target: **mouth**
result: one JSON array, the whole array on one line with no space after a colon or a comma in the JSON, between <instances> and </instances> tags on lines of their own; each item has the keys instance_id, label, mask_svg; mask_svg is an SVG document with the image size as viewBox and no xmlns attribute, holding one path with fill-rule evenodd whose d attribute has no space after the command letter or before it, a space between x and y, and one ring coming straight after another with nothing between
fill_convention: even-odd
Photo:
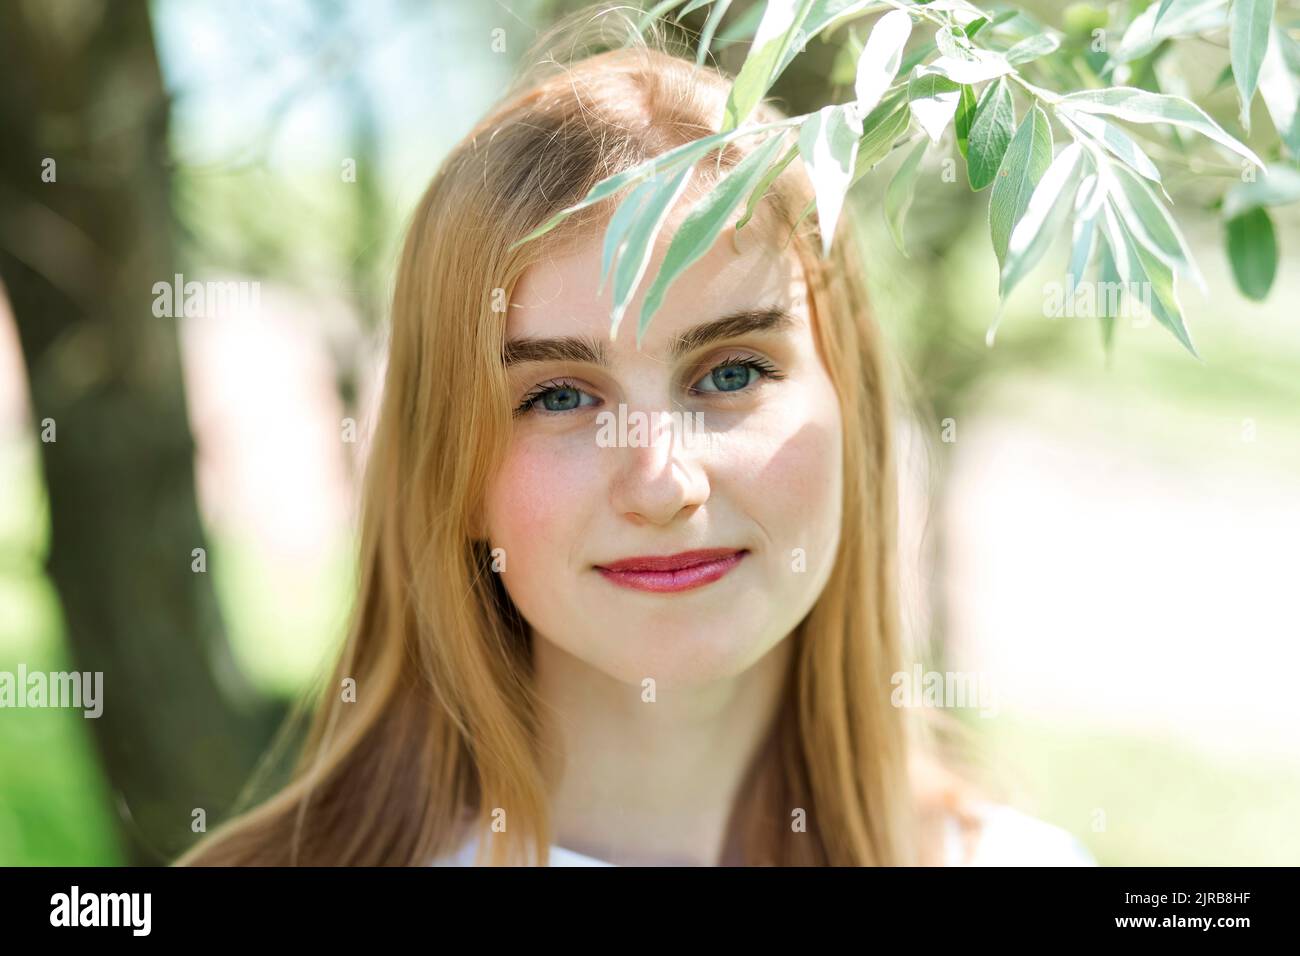
<instances>
[{"instance_id":1,"label":"mouth","mask_svg":"<svg viewBox=\"0 0 1300 956\"><path fill-rule=\"evenodd\" d=\"M745 549L720 548L685 552L667 556L647 556L630 558L603 565L597 565L596 569L613 584L637 590L661 593L691 590L708 584L721 578L731 571L749 551Z\"/></svg>"}]
</instances>

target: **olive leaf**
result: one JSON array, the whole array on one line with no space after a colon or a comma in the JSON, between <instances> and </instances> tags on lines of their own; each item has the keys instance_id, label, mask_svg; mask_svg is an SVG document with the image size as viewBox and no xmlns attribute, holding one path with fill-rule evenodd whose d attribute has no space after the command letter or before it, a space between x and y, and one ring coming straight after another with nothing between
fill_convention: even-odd
<instances>
[{"instance_id":1,"label":"olive leaf","mask_svg":"<svg viewBox=\"0 0 1300 956\"><path fill-rule=\"evenodd\" d=\"M1015 117L1014 104L1006 80L1000 79L995 83L987 86L977 105L971 128L967 154L968 181L972 190L980 191L993 182L1015 130Z\"/></svg>"},{"instance_id":2,"label":"olive leaf","mask_svg":"<svg viewBox=\"0 0 1300 956\"><path fill-rule=\"evenodd\" d=\"M1026 116L1015 133L1002 159L990 198L989 215L991 238L1000 269L1004 268L1011 232L1027 207L1034 190L1052 160L1052 136L1048 117L1040 107L1035 106Z\"/></svg>"}]
</instances>

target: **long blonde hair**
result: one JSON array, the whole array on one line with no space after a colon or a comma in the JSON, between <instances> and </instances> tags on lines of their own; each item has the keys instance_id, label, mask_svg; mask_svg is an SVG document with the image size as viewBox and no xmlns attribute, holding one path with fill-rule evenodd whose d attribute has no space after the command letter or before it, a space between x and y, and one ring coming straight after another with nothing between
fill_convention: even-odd
<instances>
[{"instance_id":1,"label":"long blonde hair","mask_svg":"<svg viewBox=\"0 0 1300 956\"><path fill-rule=\"evenodd\" d=\"M571 217L541 240L510 246L607 177L718 129L730 83L721 73L676 55L658 35L612 38L608 10L572 14L542 39L507 95L446 158L414 212L397 271L385 389L367 464L361 523L359 596L348 638L330 680L318 690L311 728L291 780L269 799L218 828L177 861L182 865L418 865L457 849L470 832L489 833L495 807L508 810L509 830L481 843L480 862L548 861L548 796L539 756L529 634L491 565L480 522L484 492L509 443L511 424L502 360L506 322L496 306L530 265L565 240L591 234L608 216L619 196ZM815 217L795 223L813 195L798 163L787 166L762 204L765 216L783 225L804 266L819 349L840 399L844 432L843 532L830 578L814 606L789 639L797 642L778 717L732 812L725 859L752 865L892 865L936 861L939 818L961 806L905 711L890 705L890 680L904 667L899 638L895 557L897 512L890 397L880 332L868 312L850 227L841 228L828 258L819 256ZM699 162L696 176L713 182L753 149L753 138L736 140ZM764 103L756 119L777 120L782 114ZM790 825L801 809L806 833ZM351 678L355 701L341 692Z\"/></svg>"}]
</instances>

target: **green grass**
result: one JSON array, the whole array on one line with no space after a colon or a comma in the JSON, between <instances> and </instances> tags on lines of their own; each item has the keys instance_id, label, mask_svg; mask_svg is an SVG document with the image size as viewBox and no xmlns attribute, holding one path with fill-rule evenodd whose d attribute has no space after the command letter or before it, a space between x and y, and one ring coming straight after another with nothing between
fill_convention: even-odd
<instances>
[{"instance_id":1,"label":"green grass","mask_svg":"<svg viewBox=\"0 0 1300 956\"><path fill-rule=\"evenodd\" d=\"M113 829L108 788L96 758L89 722L78 710L46 709L5 709L0 718L0 865L117 865L122 862ZM67 670L69 666L61 647L61 627L56 599L46 580L33 567L21 574L8 567L0 577L0 668L13 673L21 662L31 671Z\"/></svg>"}]
</instances>

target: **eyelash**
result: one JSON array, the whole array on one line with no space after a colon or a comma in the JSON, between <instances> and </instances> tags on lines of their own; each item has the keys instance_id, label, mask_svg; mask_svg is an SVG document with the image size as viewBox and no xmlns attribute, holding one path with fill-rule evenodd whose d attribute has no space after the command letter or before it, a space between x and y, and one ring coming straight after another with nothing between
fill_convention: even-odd
<instances>
[{"instance_id":1,"label":"eyelash","mask_svg":"<svg viewBox=\"0 0 1300 956\"><path fill-rule=\"evenodd\" d=\"M750 356L738 356L721 360L705 374L710 375L720 369L739 366L753 369L759 373L760 378L740 389L714 394L734 394L748 391L760 380L783 380L786 375L766 360ZM549 392L566 388L582 391L574 382L566 379L554 379L539 384L526 395L514 412L516 418L537 410L534 407L538 401ZM562 411L547 411L543 410L543 414L554 416L563 415L579 410L575 408ZM702 390L696 391L691 387L695 395L712 394Z\"/></svg>"}]
</instances>

